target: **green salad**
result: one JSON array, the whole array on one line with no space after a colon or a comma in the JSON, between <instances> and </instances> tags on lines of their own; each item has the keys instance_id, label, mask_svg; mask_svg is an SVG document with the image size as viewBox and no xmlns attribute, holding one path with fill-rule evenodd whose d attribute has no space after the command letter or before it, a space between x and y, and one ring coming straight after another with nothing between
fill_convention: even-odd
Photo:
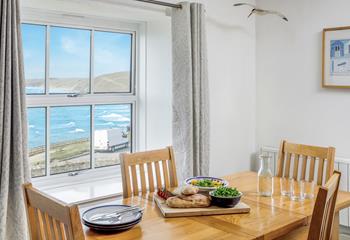
<instances>
[{"instance_id":1,"label":"green salad","mask_svg":"<svg viewBox=\"0 0 350 240\"><path fill-rule=\"evenodd\" d=\"M240 193L236 188L226 187L220 187L216 189L212 194L213 196L218 197L236 197L240 195Z\"/></svg>"},{"instance_id":2,"label":"green salad","mask_svg":"<svg viewBox=\"0 0 350 240\"><path fill-rule=\"evenodd\" d=\"M190 183L195 186L204 187L218 187L223 186L223 183L217 180L203 179L200 180L196 179L192 179Z\"/></svg>"}]
</instances>

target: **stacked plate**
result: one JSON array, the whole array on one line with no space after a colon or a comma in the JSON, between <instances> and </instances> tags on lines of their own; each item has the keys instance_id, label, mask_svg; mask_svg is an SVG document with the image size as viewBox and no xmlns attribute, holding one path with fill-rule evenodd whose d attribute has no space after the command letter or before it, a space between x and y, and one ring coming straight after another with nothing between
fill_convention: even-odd
<instances>
[{"instance_id":1,"label":"stacked plate","mask_svg":"<svg viewBox=\"0 0 350 240\"><path fill-rule=\"evenodd\" d=\"M130 229L139 223L142 219L142 210L138 207L133 207L126 205L107 205L105 206L101 206L93 208L88 210L83 213L82 218L84 225L95 231L112 232L124 231Z\"/></svg>"}]
</instances>

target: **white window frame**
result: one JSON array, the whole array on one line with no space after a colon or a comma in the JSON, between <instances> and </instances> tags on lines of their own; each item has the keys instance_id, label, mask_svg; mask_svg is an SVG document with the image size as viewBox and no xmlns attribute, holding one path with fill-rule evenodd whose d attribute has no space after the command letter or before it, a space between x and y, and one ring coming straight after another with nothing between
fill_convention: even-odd
<instances>
[{"instance_id":1,"label":"white window frame","mask_svg":"<svg viewBox=\"0 0 350 240\"><path fill-rule=\"evenodd\" d=\"M105 93L87 94L77 97L69 97L65 94L54 94L50 95L48 92L48 70L45 79L46 93L41 95L27 95L27 108L36 107L73 106L85 106L123 104L132 104L132 150L137 151L146 145L146 112L145 105L139 102L145 99L146 93L146 30L146 23L138 22L92 16L81 16L64 12L54 12L30 9L23 9L22 16L22 23L34 24L92 30L93 31L124 32L133 34L133 57L131 91L130 93L123 93L111 94ZM73 176L68 173L49 175L49 141L46 145L47 149L46 163L47 167L46 176L33 178L32 180L35 185L43 189L49 189L68 186L75 184L79 184L113 178L120 179L120 165L98 168L94 168L93 131L91 137L91 169L76 171L80 174ZM49 132L50 128L49 123L50 112L48 112L46 122L47 140L50 140ZM49 54L47 49L46 54L46 71L48 68ZM93 127L93 115L91 115L91 127ZM92 88L93 80L90 83L90 91ZM90 63L92 60L92 55L90 55ZM90 71L91 78L94 74ZM47 34L49 34L49 28L47 28ZM48 47L48 42L45 46ZM42 103L45 99L45 104Z\"/></svg>"}]
</instances>

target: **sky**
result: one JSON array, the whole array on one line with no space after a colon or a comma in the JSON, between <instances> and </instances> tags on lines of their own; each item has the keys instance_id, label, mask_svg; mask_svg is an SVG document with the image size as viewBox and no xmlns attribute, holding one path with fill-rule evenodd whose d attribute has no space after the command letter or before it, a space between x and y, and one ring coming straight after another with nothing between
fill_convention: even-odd
<instances>
[{"instance_id":1,"label":"sky","mask_svg":"<svg viewBox=\"0 0 350 240\"><path fill-rule=\"evenodd\" d=\"M91 30L86 30L69 28L55 27L50 27L50 38L49 49L50 53L49 66L49 78L89 78L90 54L90 46ZM116 72L125 71L130 71L132 37L131 34L94 31L94 76ZM44 79L45 75L45 48L46 28L45 26L29 24L22 24L22 31L24 54L25 73L26 79Z\"/></svg>"},{"instance_id":2,"label":"sky","mask_svg":"<svg viewBox=\"0 0 350 240\"><path fill-rule=\"evenodd\" d=\"M36 79L41 79L45 78L45 27L37 25L38 26L32 27L31 25L23 24L22 27L23 49L24 51L25 73L26 78L29 79L35 78Z\"/></svg>"}]
</instances>

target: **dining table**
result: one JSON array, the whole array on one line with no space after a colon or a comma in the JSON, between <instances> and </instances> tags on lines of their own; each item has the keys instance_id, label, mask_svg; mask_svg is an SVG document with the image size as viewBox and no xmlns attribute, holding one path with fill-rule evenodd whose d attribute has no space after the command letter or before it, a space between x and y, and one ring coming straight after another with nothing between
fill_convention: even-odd
<instances>
[{"instance_id":1,"label":"dining table","mask_svg":"<svg viewBox=\"0 0 350 240\"><path fill-rule=\"evenodd\" d=\"M223 239L272 239L281 238L288 233L310 224L311 219L318 188L315 188L315 198L301 201L293 201L287 196L282 196L280 192L280 181L278 177L273 177L274 188L273 195L269 197L258 196L257 189L258 177L256 172L247 171L228 175L221 178L228 180L229 186L235 187L244 194L240 200L250 206L250 213L203 216L166 218L165 219L154 201L153 193L145 194L128 198L117 198L112 200L107 204L115 204L138 205L144 208L143 218L141 222L133 228L127 231L116 233L102 233L93 231L84 226L85 238L88 240L135 240L139 239L145 240L172 239L177 240L186 239L190 240ZM336 213L334 221L333 234L333 240L339 239L339 211L350 206L350 193L339 191L336 204ZM83 212L85 208L79 209Z\"/></svg>"}]
</instances>

